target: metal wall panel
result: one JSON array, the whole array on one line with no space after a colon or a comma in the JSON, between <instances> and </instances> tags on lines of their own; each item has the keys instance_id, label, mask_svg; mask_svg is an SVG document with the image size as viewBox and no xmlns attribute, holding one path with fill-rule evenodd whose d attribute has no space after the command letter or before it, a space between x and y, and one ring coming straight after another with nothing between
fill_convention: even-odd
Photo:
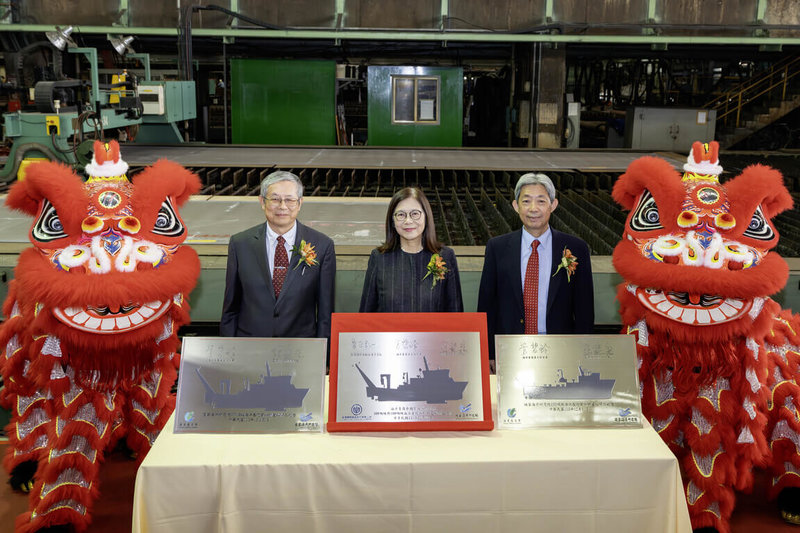
<instances>
[{"instance_id":1,"label":"metal wall panel","mask_svg":"<svg viewBox=\"0 0 800 533\"><path fill-rule=\"evenodd\" d=\"M654 18L657 23L673 25L730 25L731 29L715 28L713 35L751 35L754 31L750 27L759 15L759 6L763 12L763 21L768 24L800 25L800 3L795 0L629 0L552 0L552 23L563 23L565 33L585 32L584 28L570 28L569 24L592 24L591 33L624 35L642 33L638 28L620 28L619 24L638 24L647 22L650 4L654 2ZM448 18L445 28L458 30L522 31L546 24L546 0L341 0L343 7L342 27L368 29L440 29L443 14ZM17 3L22 24L42 24L172 28L177 25L180 10L186 6L215 4L230 10L232 0L179 0L175 2L158 2L151 0L127 0L127 12L122 12L120 0L23 0ZM240 13L276 26L328 29L336 26L337 0L240 0L235 4ZM192 25L196 28L227 28L230 18L219 12L205 11L193 14ZM708 29L670 28L665 30L668 35L708 35ZM798 36L795 29L773 30L769 31L772 37ZM233 26L252 26L246 23L234 22ZM615 26L603 29L603 24Z\"/></svg>"},{"instance_id":2,"label":"metal wall panel","mask_svg":"<svg viewBox=\"0 0 800 533\"><path fill-rule=\"evenodd\" d=\"M595 24L620 24L625 23L632 24L641 23L646 20L647 8L647 0L607 0L600 2L593 0L572 0L567 2L554 2L554 15L555 21L582 24L588 23ZM616 28L613 33L619 33L620 29Z\"/></svg>"},{"instance_id":3,"label":"metal wall panel","mask_svg":"<svg viewBox=\"0 0 800 533\"><path fill-rule=\"evenodd\" d=\"M110 25L118 20L119 14L119 0L26 0L19 2L20 21L25 24L87 25Z\"/></svg>"},{"instance_id":4,"label":"metal wall panel","mask_svg":"<svg viewBox=\"0 0 800 533\"><path fill-rule=\"evenodd\" d=\"M447 28L468 30L485 29L504 31L522 31L539 26L545 23L545 0L450 0L448 5L450 19Z\"/></svg>"},{"instance_id":5,"label":"metal wall panel","mask_svg":"<svg viewBox=\"0 0 800 533\"><path fill-rule=\"evenodd\" d=\"M770 0L767 4L766 11L764 15L764 22L768 24L774 24L793 25L800 26L800 3L796 0ZM790 30L772 30L769 35L776 37L796 36L799 32Z\"/></svg>"},{"instance_id":6,"label":"metal wall panel","mask_svg":"<svg viewBox=\"0 0 800 533\"><path fill-rule=\"evenodd\" d=\"M130 25L138 27L177 27L179 18L179 11L174 2L147 3L141 3L137 2L129 6L130 16ZM193 18L193 26L202 24L202 15L198 15ZM224 1L219 4L228 6Z\"/></svg>"},{"instance_id":7,"label":"metal wall panel","mask_svg":"<svg viewBox=\"0 0 800 533\"><path fill-rule=\"evenodd\" d=\"M271 0L267 2L263 0L239 0L238 4L240 13L260 21L277 26L311 27L320 28L330 28L335 26L335 2L331 0L327 1L313 0Z\"/></svg>"},{"instance_id":8,"label":"metal wall panel","mask_svg":"<svg viewBox=\"0 0 800 533\"><path fill-rule=\"evenodd\" d=\"M259 60L235 59L231 61L231 118L233 143L250 144L277 144L336 145L335 120L335 61Z\"/></svg>"},{"instance_id":9,"label":"metal wall panel","mask_svg":"<svg viewBox=\"0 0 800 533\"><path fill-rule=\"evenodd\" d=\"M439 0L345 0L345 26L361 28L412 28L431 29L439 27L441 15L441 4Z\"/></svg>"},{"instance_id":10,"label":"metal wall panel","mask_svg":"<svg viewBox=\"0 0 800 533\"><path fill-rule=\"evenodd\" d=\"M705 0L657 0L657 22L665 24L688 24L745 25L752 24L756 17L758 0L727 0L723 2L709 2ZM706 35L709 30L670 30L670 34L674 35L683 34L691 34ZM742 34L742 28L731 28L729 32L718 28L713 31L713 35Z\"/></svg>"}]
</instances>

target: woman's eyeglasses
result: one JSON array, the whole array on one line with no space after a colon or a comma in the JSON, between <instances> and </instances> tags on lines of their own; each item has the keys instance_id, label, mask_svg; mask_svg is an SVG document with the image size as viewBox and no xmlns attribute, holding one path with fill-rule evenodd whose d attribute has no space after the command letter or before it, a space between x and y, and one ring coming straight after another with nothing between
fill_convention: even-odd
<instances>
[{"instance_id":1,"label":"woman's eyeglasses","mask_svg":"<svg viewBox=\"0 0 800 533\"><path fill-rule=\"evenodd\" d=\"M398 222L404 222L408 216L410 219L415 221L419 220L422 216L422 211L414 209L409 212L400 211L396 211L393 215L394 219Z\"/></svg>"}]
</instances>

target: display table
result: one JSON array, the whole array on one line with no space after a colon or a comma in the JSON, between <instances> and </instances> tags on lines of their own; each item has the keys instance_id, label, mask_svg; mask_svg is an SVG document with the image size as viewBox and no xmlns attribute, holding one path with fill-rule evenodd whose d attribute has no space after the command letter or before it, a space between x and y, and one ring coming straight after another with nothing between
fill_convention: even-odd
<instances>
[{"instance_id":1,"label":"display table","mask_svg":"<svg viewBox=\"0 0 800 533\"><path fill-rule=\"evenodd\" d=\"M447 432L238 435L174 434L172 418L137 472L133 512L134 533L184 533L267 531L271 533L334 532L420 533L425 532L619 532L624 531L687 532L691 530L677 461L653 429L549 429L479 432Z\"/></svg>"}]
</instances>

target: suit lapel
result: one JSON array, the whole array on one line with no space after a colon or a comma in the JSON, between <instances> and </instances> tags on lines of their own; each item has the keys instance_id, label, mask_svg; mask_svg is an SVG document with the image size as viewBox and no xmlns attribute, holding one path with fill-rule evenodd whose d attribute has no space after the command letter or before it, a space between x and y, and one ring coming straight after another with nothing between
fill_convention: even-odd
<instances>
[{"instance_id":1,"label":"suit lapel","mask_svg":"<svg viewBox=\"0 0 800 533\"><path fill-rule=\"evenodd\" d=\"M513 292L517 306L524 313L524 309L521 266L521 246L522 230L518 230L508 241L508 249L502 257L506 257L511 258L510 272L512 285L514 288Z\"/></svg>"},{"instance_id":2,"label":"suit lapel","mask_svg":"<svg viewBox=\"0 0 800 533\"><path fill-rule=\"evenodd\" d=\"M284 295L289 292L291 287L296 281L298 277L302 275L303 265L297 266L299 258L297 254L292 253L289 258L289 265L286 278L285 278L278 301L282 301L284 299ZM306 227L297 221L297 230L295 236L295 241L292 245L292 247L298 246L301 240L305 240L306 236Z\"/></svg>"},{"instance_id":3,"label":"suit lapel","mask_svg":"<svg viewBox=\"0 0 800 533\"><path fill-rule=\"evenodd\" d=\"M551 310L556 296L560 289L562 284L567 276L563 275L554 276L560 262L564 243L561 233L551 228L552 239L551 256L551 267L549 287L548 291L547 312Z\"/></svg>"},{"instance_id":4,"label":"suit lapel","mask_svg":"<svg viewBox=\"0 0 800 533\"><path fill-rule=\"evenodd\" d=\"M266 280L267 290L274 301L274 293L268 261L266 245L266 223L259 225L252 237L251 245L253 249L253 254L257 261L258 266L262 279Z\"/></svg>"}]
</instances>

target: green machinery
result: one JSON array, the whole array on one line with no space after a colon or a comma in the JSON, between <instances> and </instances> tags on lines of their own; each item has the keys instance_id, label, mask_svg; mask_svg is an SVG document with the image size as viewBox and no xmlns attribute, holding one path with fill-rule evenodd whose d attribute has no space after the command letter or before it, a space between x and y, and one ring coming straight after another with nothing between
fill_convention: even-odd
<instances>
[{"instance_id":1,"label":"green machinery","mask_svg":"<svg viewBox=\"0 0 800 533\"><path fill-rule=\"evenodd\" d=\"M35 111L18 111L4 114L4 134L13 142L7 163L0 173L0 182L7 182L16 178L19 172L23 172L27 162L44 159L61 161L80 168L90 162L92 142L96 138L105 138L107 131L124 129L128 139L143 143L180 143L184 140L177 126L179 122L196 118L196 101L194 81L151 81L150 76L149 54L128 54L142 61L145 67L145 79L139 82L124 75L115 83L104 85L99 84L97 50L93 48L69 48L68 53L83 54L90 64L90 80L71 80L38 82L34 89Z\"/></svg>"}]
</instances>

